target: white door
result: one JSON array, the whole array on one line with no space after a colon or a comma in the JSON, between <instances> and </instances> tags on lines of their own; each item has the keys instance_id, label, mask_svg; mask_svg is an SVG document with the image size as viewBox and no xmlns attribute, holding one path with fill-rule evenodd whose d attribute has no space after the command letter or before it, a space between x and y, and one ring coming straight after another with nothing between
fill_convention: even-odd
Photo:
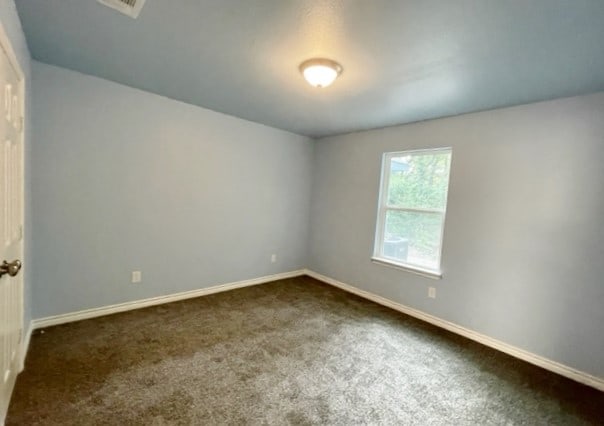
<instances>
[{"instance_id":1,"label":"white door","mask_svg":"<svg viewBox=\"0 0 604 426\"><path fill-rule=\"evenodd\" d=\"M24 91L23 76L4 31L0 25L0 210L0 425L3 422L16 376L21 368L21 342L23 338L23 274L19 272L20 262L23 258L23 219L24 215L23 174L23 157Z\"/></svg>"}]
</instances>

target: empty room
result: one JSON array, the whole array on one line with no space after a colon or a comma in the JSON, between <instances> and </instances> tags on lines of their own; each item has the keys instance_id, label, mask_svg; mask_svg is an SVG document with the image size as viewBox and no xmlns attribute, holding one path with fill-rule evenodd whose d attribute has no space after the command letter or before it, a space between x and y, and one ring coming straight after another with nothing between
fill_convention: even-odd
<instances>
[{"instance_id":1,"label":"empty room","mask_svg":"<svg viewBox=\"0 0 604 426\"><path fill-rule=\"evenodd\" d=\"M604 425L604 0L0 0L0 344L0 425Z\"/></svg>"}]
</instances>

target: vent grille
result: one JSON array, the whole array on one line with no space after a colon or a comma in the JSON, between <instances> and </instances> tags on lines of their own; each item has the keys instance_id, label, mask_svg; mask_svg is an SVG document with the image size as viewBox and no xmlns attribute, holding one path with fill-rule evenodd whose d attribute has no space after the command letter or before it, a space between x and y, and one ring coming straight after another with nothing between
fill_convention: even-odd
<instances>
[{"instance_id":1,"label":"vent grille","mask_svg":"<svg viewBox=\"0 0 604 426\"><path fill-rule=\"evenodd\" d=\"M146 0L96 0L101 4L116 10L124 14L133 18L137 18Z\"/></svg>"}]
</instances>

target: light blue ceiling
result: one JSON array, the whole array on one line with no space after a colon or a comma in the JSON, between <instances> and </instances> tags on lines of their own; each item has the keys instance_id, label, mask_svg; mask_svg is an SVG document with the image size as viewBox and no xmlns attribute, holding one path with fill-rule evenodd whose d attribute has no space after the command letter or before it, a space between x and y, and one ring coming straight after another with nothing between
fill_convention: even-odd
<instances>
[{"instance_id":1,"label":"light blue ceiling","mask_svg":"<svg viewBox=\"0 0 604 426\"><path fill-rule=\"evenodd\" d=\"M37 60L94 75L179 100L268 125L316 137L604 90L604 0L148 0L137 21L122 15L91 0L15 0L32 54ZM320 55L339 61L345 69L340 79L327 89L314 89L306 84L297 70L300 61Z\"/></svg>"}]
</instances>

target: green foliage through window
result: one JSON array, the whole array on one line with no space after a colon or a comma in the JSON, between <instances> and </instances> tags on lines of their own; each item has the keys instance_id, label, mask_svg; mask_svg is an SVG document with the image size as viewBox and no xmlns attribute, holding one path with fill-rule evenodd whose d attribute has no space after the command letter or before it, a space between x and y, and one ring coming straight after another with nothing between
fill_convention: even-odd
<instances>
[{"instance_id":1,"label":"green foliage through window","mask_svg":"<svg viewBox=\"0 0 604 426\"><path fill-rule=\"evenodd\" d=\"M390 174L388 188L388 206L425 209L437 209L444 212L447 195L449 172L450 153L440 153L433 154L423 153L422 154L393 157L390 161Z\"/></svg>"}]
</instances>

